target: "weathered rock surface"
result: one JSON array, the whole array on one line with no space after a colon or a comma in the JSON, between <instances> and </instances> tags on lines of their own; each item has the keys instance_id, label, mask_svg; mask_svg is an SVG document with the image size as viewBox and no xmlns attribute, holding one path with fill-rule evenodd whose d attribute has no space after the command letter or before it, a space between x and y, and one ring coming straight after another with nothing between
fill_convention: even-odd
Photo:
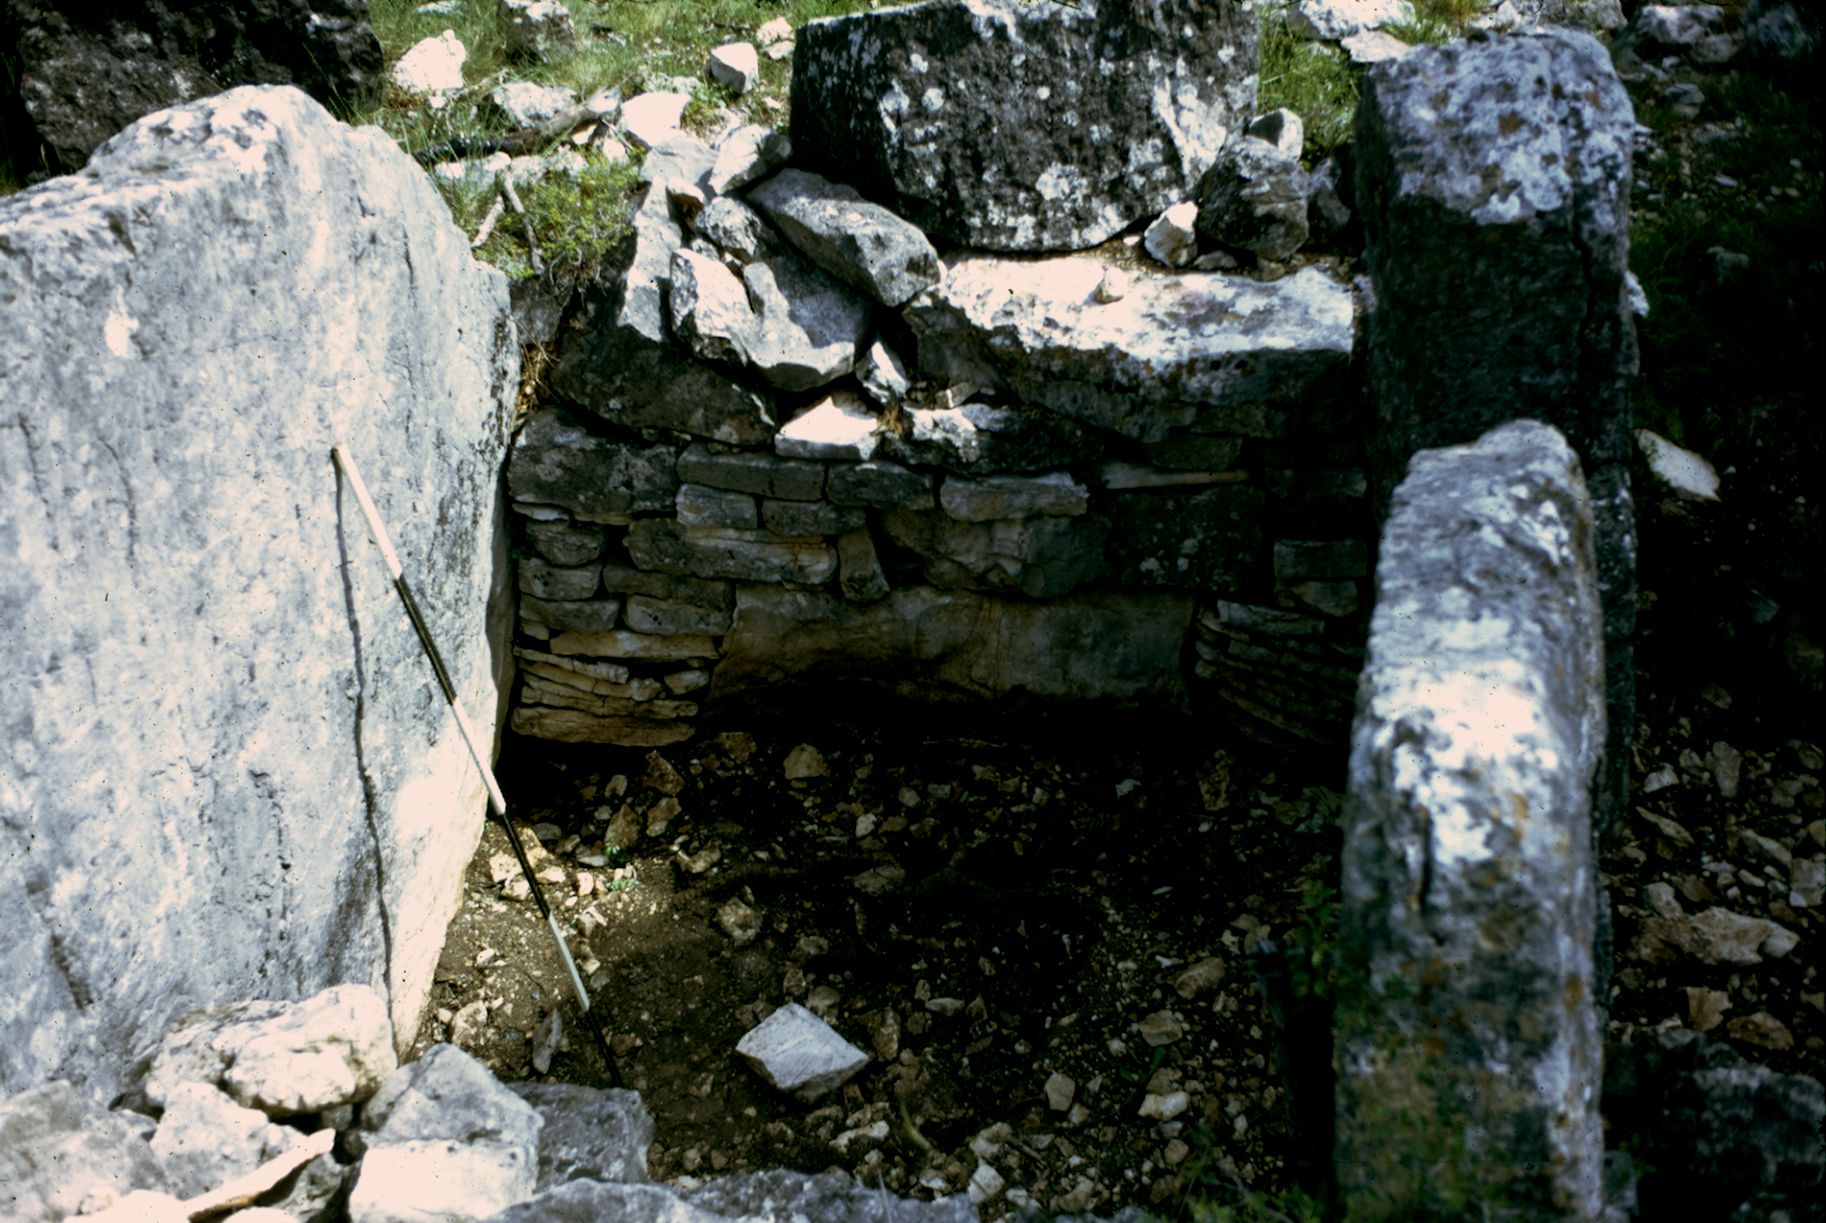
<instances>
[{"instance_id":1,"label":"weathered rock surface","mask_svg":"<svg viewBox=\"0 0 1826 1223\"><path fill-rule=\"evenodd\" d=\"M997 592L1019 592L1031 598L1060 598L1107 575L1111 567L1107 554L1110 530L1106 522L1097 516L1013 518L981 522L960 521L947 514L892 510L883 515L883 527L891 540L919 555L926 578L933 586Z\"/></svg>"},{"instance_id":2,"label":"weathered rock surface","mask_svg":"<svg viewBox=\"0 0 1826 1223\"><path fill-rule=\"evenodd\" d=\"M248 1001L206 1008L182 1019L160 1043L142 1090L154 1103L169 1106L186 1084L201 1083L219 1087L240 1104L277 1116L319 1111L365 1100L396 1067L393 1034L383 1000L367 986L339 986L299 1002Z\"/></svg>"},{"instance_id":3,"label":"weathered rock surface","mask_svg":"<svg viewBox=\"0 0 1826 1223\"><path fill-rule=\"evenodd\" d=\"M1632 439L1628 395L1638 358L1627 283L1628 225L1634 115L1605 47L1587 33L1550 29L1424 48L1368 70L1357 120L1355 194L1377 308L1366 317L1370 395L1378 415L1371 439L1372 482L1384 498L1415 449L1468 442L1503 420L1534 418L1559 427L1579 454L1592 500L1606 632L1610 743L1601 766L1599 828L1623 810L1634 704L1629 645L1634 625L1635 534L1627 475Z\"/></svg>"},{"instance_id":4,"label":"weathered rock surface","mask_svg":"<svg viewBox=\"0 0 1826 1223\"><path fill-rule=\"evenodd\" d=\"M671 509L679 485L673 450L663 447L633 445L594 435L562 409L542 407L532 413L514 443L508 470L508 490L516 502L564 507L579 518L595 522L626 522L636 513Z\"/></svg>"},{"instance_id":5,"label":"weathered rock surface","mask_svg":"<svg viewBox=\"0 0 1826 1223\"><path fill-rule=\"evenodd\" d=\"M787 169L754 189L748 197L808 258L832 275L887 306L897 307L938 280L938 258L926 236L916 227L880 205L867 201L852 188L797 169Z\"/></svg>"},{"instance_id":6,"label":"weathered rock surface","mask_svg":"<svg viewBox=\"0 0 1826 1223\"><path fill-rule=\"evenodd\" d=\"M592 334L569 345L552 378L555 390L613 422L635 427L660 427L736 444L761 444L771 439L774 423L772 405L696 359L668 335L666 298L673 258L684 237L670 210L665 182L654 182L636 209L628 266L615 277L606 297L587 315Z\"/></svg>"},{"instance_id":7,"label":"weathered rock surface","mask_svg":"<svg viewBox=\"0 0 1826 1223\"><path fill-rule=\"evenodd\" d=\"M1662 1214L1722 1217L1753 1214L1767 1218L1785 1207L1797 1218L1816 1205L1826 1166L1826 1149L1820 1136L1826 1119L1826 1092L1817 1080L1800 1074L1783 1074L1748 1061L1725 1042L1679 1030L1639 1034L1632 1044L1607 1044L1604 1077L1606 1112L1615 1142L1626 1142L1655 1173L1644 1185L1643 1217Z\"/></svg>"},{"instance_id":8,"label":"weathered rock surface","mask_svg":"<svg viewBox=\"0 0 1826 1223\"><path fill-rule=\"evenodd\" d=\"M647 1153L653 1139L654 1123L636 1092L615 1089L601 1090L573 1084L515 1083L509 1088L537 1111L542 1121L538 1145L537 1189L542 1190L574 1180L636 1182L648 1180Z\"/></svg>"},{"instance_id":9,"label":"weathered rock surface","mask_svg":"<svg viewBox=\"0 0 1826 1223\"><path fill-rule=\"evenodd\" d=\"M773 1086L811 1102L833 1092L869 1062L869 1056L845 1040L826 1023L799 1003L788 1002L743 1036L735 1050L752 1069Z\"/></svg>"},{"instance_id":10,"label":"weathered rock surface","mask_svg":"<svg viewBox=\"0 0 1826 1223\"><path fill-rule=\"evenodd\" d=\"M173 1092L150 1145L179 1197L192 1197L212 1190L305 1140L298 1130L272 1125L265 1113L238 1105L216 1087L199 1083L186 1083Z\"/></svg>"},{"instance_id":11,"label":"weathered rock surface","mask_svg":"<svg viewBox=\"0 0 1826 1223\"><path fill-rule=\"evenodd\" d=\"M768 587L740 587L734 624L724 643L726 657L716 674L719 691L765 690L801 676L876 676L910 691L985 697L1022 688L1046 699L1089 700L1105 697L1181 700L1177 662L1193 609L1189 597L1164 594L1098 594L1040 603L917 587L894 591L874 606L856 607L830 595Z\"/></svg>"},{"instance_id":12,"label":"weathered rock surface","mask_svg":"<svg viewBox=\"0 0 1826 1223\"><path fill-rule=\"evenodd\" d=\"M1279 437L1323 416L1338 395L1351 352L1354 311L1349 289L1316 267L1268 284L1218 273L1135 272L1130 293L1107 305L1092 298L1106 265L1094 256L1065 256L1029 261L965 255L949 265L940 286L911 303L905 313L919 340L919 362L926 374L1008 391L1078 420L1146 441L1158 441L1177 428Z\"/></svg>"},{"instance_id":13,"label":"weathered rock surface","mask_svg":"<svg viewBox=\"0 0 1826 1223\"><path fill-rule=\"evenodd\" d=\"M356 1138L363 1158L348 1209L353 1223L404 1223L424 1219L480 1219L531 1196L536 1186L542 1115L470 1056L452 1045L434 1045L417 1061L392 1073L364 1108Z\"/></svg>"},{"instance_id":14,"label":"weathered rock surface","mask_svg":"<svg viewBox=\"0 0 1826 1223\"><path fill-rule=\"evenodd\" d=\"M0 1100L0 1201L5 1203L7 1219L23 1223L58 1223L77 1214L87 1199L119 1196L136 1187L162 1190L169 1187L164 1173L147 1143L145 1132L127 1116L95 1107L67 1082L52 1081Z\"/></svg>"},{"instance_id":15,"label":"weathered rock surface","mask_svg":"<svg viewBox=\"0 0 1826 1223\"><path fill-rule=\"evenodd\" d=\"M344 129L296 89L250 87L154 115L110 141L83 172L0 201L0 361L19 428L0 428L0 676L15 695L0 723L12 770L0 797L0 891L21 899L0 957L0 1086L10 1089L61 1075L106 1099L180 1012L261 991L275 998L307 996L335 983L366 983L383 993L397 1032L413 1031L485 810L480 780L441 703L428 700L424 661L358 510L327 456L343 440L361 464L483 742L491 740L507 605L497 485L518 376L506 288L499 274L476 263L422 171L377 131Z\"/></svg>"},{"instance_id":16,"label":"weathered rock surface","mask_svg":"<svg viewBox=\"0 0 1826 1223\"><path fill-rule=\"evenodd\" d=\"M1024 4L1014 0L944 0L809 22L798 29L792 88L792 141L810 168L845 180L929 232L963 245L994 250L1065 250L1093 246L1188 195L1228 135L1254 108L1258 41L1253 16L1229 0L1084 0L1076 5Z\"/></svg>"},{"instance_id":17,"label":"weathered rock surface","mask_svg":"<svg viewBox=\"0 0 1826 1223\"><path fill-rule=\"evenodd\" d=\"M1296 253L1308 238L1308 179L1300 164L1297 137L1291 152L1255 135L1240 135L1227 143L1198 185L1197 233L1206 241L1252 253L1262 259L1283 260Z\"/></svg>"},{"instance_id":18,"label":"weathered rock surface","mask_svg":"<svg viewBox=\"0 0 1826 1223\"><path fill-rule=\"evenodd\" d=\"M787 391L811 390L851 372L871 318L868 303L822 272L790 255L753 261L743 268L741 282L754 309L755 323L748 347L748 359L771 384Z\"/></svg>"},{"instance_id":19,"label":"weathered rock surface","mask_svg":"<svg viewBox=\"0 0 1826 1223\"><path fill-rule=\"evenodd\" d=\"M1591 853L1589 788L1604 735L1603 659L1588 500L1575 455L1555 430L1527 420L1499 427L1471 446L1421 452L1396 491L1383 529L1376 604L1359 695L1344 819L1342 912L1344 980L1336 1017L1340 1077L1336 1168L1343 1200L1373 1212L1445 1200L1500 1200L1535 1217L1596 1217L1601 1203L1602 1139L1596 1107L1601 1035L1594 1003L1595 868ZM1487 1136L1500 1164L1464 1142L1466 1131Z\"/></svg>"},{"instance_id":20,"label":"weathered rock surface","mask_svg":"<svg viewBox=\"0 0 1826 1223\"><path fill-rule=\"evenodd\" d=\"M53 171L74 172L108 138L144 115L236 84L293 84L325 104L354 108L375 97L381 85L382 48L369 22L367 0L205 0L199 3L138 0L102 5L71 5L32 0L11 0L0 12L0 38L15 66L0 84L0 112L23 119L30 129L7 133L6 140L29 166L36 166L41 149Z\"/></svg>"}]
</instances>

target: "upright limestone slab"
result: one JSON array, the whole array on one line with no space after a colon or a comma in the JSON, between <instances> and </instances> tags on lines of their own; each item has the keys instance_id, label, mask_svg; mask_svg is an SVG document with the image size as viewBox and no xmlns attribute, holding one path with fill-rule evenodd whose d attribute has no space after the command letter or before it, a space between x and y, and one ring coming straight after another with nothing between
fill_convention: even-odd
<instances>
[{"instance_id":1,"label":"upright limestone slab","mask_svg":"<svg viewBox=\"0 0 1826 1223\"><path fill-rule=\"evenodd\" d=\"M1554 429L1526 420L1503 426L1470 445L1416 454L1384 525L1367 662L1361 678L1344 817L1341 980L1337 1009L1338 1184L1350 1219L1408 1218L1418 1207L1504 1206L1510 1219L1598 1218L1603 1144L1597 1110L1602 1041L1594 994L1595 872L1589 832L1590 786L1605 730L1603 658L1590 503L1575 455Z\"/></svg>"},{"instance_id":2,"label":"upright limestone slab","mask_svg":"<svg viewBox=\"0 0 1826 1223\"><path fill-rule=\"evenodd\" d=\"M108 142L83 171L0 201L0 640L0 894L8 898L7 938L0 940L0 1093L63 1076L106 1101L182 1011L252 997L297 999L342 982L372 985L388 1002L396 1033L413 1031L484 811L483 787L429 675L356 504L328 458L333 441L348 442L387 520L461 695L487 741L495 720L507 614L498 483L518 371L504 279L476 262L423 173L376 129L348 129L292 88L247 88L151 115Z\"/></svg>"},{"instance_id":3,"label":"upright limestone slab","mask_svg":"<svg viewBox=\"0 0 1826 1223\"><path fill-rule=\"evenodd\" d=\"M1633 443L1628 397L1638 358L1627 285L1633 110L1605 48L1587 33L1551 29L1422 48L1369 70L1357 119L1358 189L1375 308L1366 315L1369 385L1375 413L1370 455L1379 497L1386 497L1415 449L1468 442L1506 419L1533 418L1560 428L1580 455L1592 497L1609 664L1611 746L1602 765L1600 826L1620 811L1628 792L1627 750L1633 722L1634 530L1627 468Z\"/></svg>"},{"instance_id":4,"label":"upright limestone slab","mask_svg":"<svg viewBox=\"0 0 1826 1223\"><path fill-rule=\"evenodd\" d=\"M845 182L934 235L959 244L997 250L1064 250L1090 247L1189 195L1229 132L1246 122L1254 106L1258 55L1255 17L1232 0L1079 0L1071 4L992 0L935 0L805 23L797 32L792 91L792 144L805 167Z\"/></svg>"}]
</instances>

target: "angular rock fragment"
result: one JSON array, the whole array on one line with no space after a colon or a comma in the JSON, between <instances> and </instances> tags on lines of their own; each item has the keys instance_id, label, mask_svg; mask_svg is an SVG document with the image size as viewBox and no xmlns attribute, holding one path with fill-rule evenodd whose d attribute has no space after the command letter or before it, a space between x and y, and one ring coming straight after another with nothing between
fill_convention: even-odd
<instances>
[{"instance_id":1,"label":"angular rock fragment","mask_svg":"<svg viewBox=\"0 0 1826 1223\"><path fill-rule=\"evenodd\" d=\"M143 1089L153 1102L168 1106L183 1083L218 1085L238 1103L275 1116L321 1111L366 1099L396 1066L392 1027L384 1004L370 986L338 986L299 1002L252 1001L202 1009L181 1021L159 1046Z\"/></svg>"},{"instance_id":2,"label":"angular rock fragment","mask_svg":"<svg viewBox=\"0 0 1826 1223\"><path fill-rule=\"evenodd\" d=\"M682 248L673 255L667 304L674 334L699 359L739 365L745 363L757 338L757 321L744 285L722 262Z\"/></svg>"},{"instance_id":3,"label":"angular rock fragment","mask_svg":"<svg viewBox=\"0 0 1826 1223\"><path fill-rule=\"evenodd\" d=\"M861 397L849 392L840 391L822 400L783 426L775 438L775 449L783 457L804 459L866 461L873 455L879 443L880 421Z\"/></svg>"},{"instance_id":4,"label":"angular rock fragment","mask_svg":"<svg viewBox=\"0 0 1826 1223\"><path fill-rule=\"evenodd\" d=\"M1226 137L1254 108L1257 44L1254 16L1228 0L1087 0L1074 4L1026 4L1013 0L944 0L809 22L798 29L793 78L793 144L811 168L845 179L925 229L958 244L994 250L1063 250L1093 246L1187 195Z\"/></svg>"},{"instance_id":5,"label":"angular rock fragment","mask_svg":"<svg viewBox=\"0 0 1826 1223\"><path fill-rule=\"evenodd\" d=\"M773 173L791 158L791 143L785 134L766 126L749 124L736 128L717 143L715 160L707 184L710 190L720 196L740 189Z\"/></svg>"},{"instance_id":6,"label":"angular rock fragment","mask_svg":"<svg viewBox=\"0 0 1826 1223\"><path fill-rule=\"evenodd\" d=\"M921 230L882 207L866 200L852 188L797 169L785 170L751 190L748 200L772 221L801 252L831 275L885 305L896 308L939 279L937 255Z\"/></svg>"},{"instance_id":7,"label":"angular rock fragment","mask_svg":"<svg viewBox=\"0 0 1826 1223\"><path fill-rule=\"evenodd\" d=\"M839 1087L868 1063L868 1055L839 1036L831 1027L800 1004L788 1002L740 1039L736 1050L755 1072L775 1087L807 1101L817 1100Z\"/></svg>"},{"instance_id":8,"label":"angular rock fragment","mask_svg":"<svg viewBox=\"0 0 1826 1223\"><path fill-rule=\"evenodd\" d=\"M752 43L736 42L718 46L711 51L709 61L709 73L712 79L739 96L758 84L760 77L758 52Z\"/></svg>"},{"instance_id":9,"label":"angular rock fragment","mask_svg":"<svg viewBox=\"0 0 1826 1223\"><path fill-rule=\"evenodd\" d=\"M672 215L664 183L649 186L633 214L634 236L627 268L615 280L610 298L586 320L592 334L569 345L553 374L553 385L561 394L612 421L634 427L664 428L739 445L761 444L771 439L774 427L771 404L697 361L670 338L665 299L673 258L684 238Z\"/></svg>"},{"instance_id":10,"label":"angular rock fragment","mask_svg":"<svg viewBox=\"0 0 1826 1223\"><path fill-rule=\"evenodd\" d=\"M1197 187L1197 230L1200 237L1211 243L1251 253L1262 259L1282 261L1295 254L1308 238L1308 179L1297 157L1271 142L1249 134L1229 141Z\"/></svg>"},{"instance_id":11,"label":"angular rock fragment","mask_svg":"<svg viewBox=\"0 0 1826 1223\"><path fill-rule=\"evenodd\" d=\"M871 316L868 303L817 269L790 255L751 261L743 267L741 279L755 315L747 343L747 359L773 385L788 391L803 391L822 386L852 371Z\"/></svg>"}]
</instances>

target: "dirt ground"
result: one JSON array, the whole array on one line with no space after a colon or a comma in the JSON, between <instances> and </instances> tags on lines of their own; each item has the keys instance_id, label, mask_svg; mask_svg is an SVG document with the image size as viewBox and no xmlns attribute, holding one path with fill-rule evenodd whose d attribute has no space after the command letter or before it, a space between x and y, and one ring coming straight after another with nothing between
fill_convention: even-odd
<instances>
[{"instance_id":1,"label":"dirt ground","mask_svg":"<svg viewBox=\"0 0 1826 1223\"><path fill-rule=\"evenodd\" d=\"M515 742L503 764L504 781L547 893L582 963L629 1086L640 1091L658 1126L651 1171L662 1180L765 1167L842 1168L903 1195L975 1192L989 1218L1021 1204L1059 1212L1140 1204L1173 1214L1190 1191L1218 1201L1244 1184L1285 1185L1299 1158L1284 1064L1329 1065L1328 1039L1287 989L1288 1025L1277 1024L1261 999L1259 942L1312 924L1306 900L1335 873L1337 790L1284 771L1257 747L1216 742L1185 723L1146 725L1123 715L966 728L951 714L842 705L844 718L755 718L656 753ZM509 861L504 833L492 825L471 867L419 1044L450 1038L506 1076L608 1084L604 1067L573 1007L545 1077L534 1067L543 1023L569 992L550 941ZM788 1000L805 1004L872 1059L840 1094L809 1105L777 1091L743 1063L734 1046L762 1018ZM1284 1032L1318 1031L1290 1052ZM1328 1112L1328 1087L1303 1089Z\"/></svg>"}]
</instances>

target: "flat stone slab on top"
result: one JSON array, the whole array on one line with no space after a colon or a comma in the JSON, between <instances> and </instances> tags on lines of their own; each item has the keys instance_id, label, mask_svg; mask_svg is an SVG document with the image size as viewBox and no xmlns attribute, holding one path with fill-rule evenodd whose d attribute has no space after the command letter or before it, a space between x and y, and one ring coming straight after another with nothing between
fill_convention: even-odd
<instances>
[{"instance_id":1,"label":"flat stone slab on top","mask_svg":"<svg viewBox=\"0 0 1826 1223\"><path fill-rule=\"evenodd\" d=\"M906 316L918 338L921 368L926 374L1003 390L1076 419L1144 441L1158 441L1177 429L1271 437L1298 432L1303 418L1321 416L1341 385L1352 351L1355 308L1349 288L1318 267L1308 267L1278 281L1264 282L1233 274L1134 270L1131 290L1117 302L1099 303L1093 295L1109 264L1098 256L1077 254L1030 261L972 254L951 262L940 285L907 306Z\"/></svg>"},{"instance_id":2,"label":"flat stone slab on top","mask_svg":"<svg viewBox=\"0 0 1826 1223\"><path fill-rule=\"evenodd\" d=\"M1233 0L1078 0L1070 5L1009 0L940 0L808 22L798 29L792 85L792 142L807 167L844 180L937 237L982 249L1042 251L1088 248L1187 196L1228 135L1254 110L1259 47L1254 16Z\"/></svg>"}]
</instances>

